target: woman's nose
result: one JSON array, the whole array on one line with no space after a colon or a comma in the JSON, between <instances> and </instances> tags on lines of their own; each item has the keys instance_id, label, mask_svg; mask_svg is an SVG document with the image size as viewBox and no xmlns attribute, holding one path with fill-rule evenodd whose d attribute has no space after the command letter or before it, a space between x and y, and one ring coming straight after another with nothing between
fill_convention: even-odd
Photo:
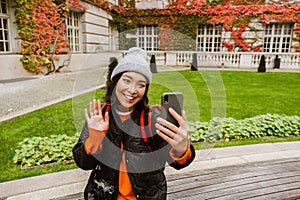
<instances>
[{"instance_id":1,"label":"woman's nose","mask_svg":"<svg viewBox=\"0 0 300 200\"><path fill-rule=\"evenodd\" d=\"M135 92L137 88L138 87L134 84L130 84L128 89L131 93L135 93Z\"/></svg>"}]
</instances>

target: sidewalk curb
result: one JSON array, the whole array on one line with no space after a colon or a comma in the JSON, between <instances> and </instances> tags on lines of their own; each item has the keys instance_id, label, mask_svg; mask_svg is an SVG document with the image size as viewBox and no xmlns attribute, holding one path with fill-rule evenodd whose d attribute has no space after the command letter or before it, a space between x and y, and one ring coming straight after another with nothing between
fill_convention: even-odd
<instances>
[{"instance_id":1,"label":"sidewalk curb","mask_svg":"<svg viewBox=\"0 0 300 200\"><path fill-rule=\"evenodd\" d=\"M79 169L69 170L60 172L47 174L33 177L25 178L18 180L11 181L0 183L0 199L15 200L24 199L28 200L32 200L49 199L61 197L73 194L82 192L85 186L88 177L90 172Z\"/></svg>"},{"instance_id":2,"label":"sidewalk curb","mask_svg":"<svg viewBox=\"0 0 300 200\"><path fill-rule=\"evenodd\" d=\"M290 158L299 157L300 153L300 141L296 142L271 143L250 145L200 150L196 151L196 157L194 162L188 167L178 171L168 166L167 166L165 171L167 176L178 173L183 173L192 172L196 170L203 170L236 165L266 161L276 160L286 158ZM0 199L14 200L29 199L33 200L58 198L74 194L82 193L87 182L90 171L84 171L80 169L71 170L22 179L8 182L0 183Z\"/></svg>"},{"instance_id":3,"label":"sidewalk curb","mask_svg":"<svg viewBox=\"0 0 300 200\"><path fill-rule=\"evenodd\" d=\"M204 170L222 167L251 163L267 161L282 159L300 157L300 141L296 142L287 142L273 143L255 144L240 146L229 147L221 148L217 148L202 150L197 151L195 160L191 164L189 167L182 169L178 171L170 167L166 167L166 175L171 175L175 173L186 173L191 172L197 170Z\"/></svg>"}]
</instances>

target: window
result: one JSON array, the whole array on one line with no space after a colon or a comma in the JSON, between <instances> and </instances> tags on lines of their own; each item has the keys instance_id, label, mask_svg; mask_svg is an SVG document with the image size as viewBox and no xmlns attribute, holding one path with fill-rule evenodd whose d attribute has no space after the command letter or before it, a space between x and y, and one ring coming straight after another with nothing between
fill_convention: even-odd
<instances>
[{"instance_id":1,"label":"window","mask_svg":"<svg viewBox=\"0 0 300 200\"><path fill-rule=\"evenodd\" d=\"M147 51L154 51L158 50L158 42L159 44L158 35L158 30L157 26L142 26L138 28L138 47L142 48Z\"/></svg>"},{"instance_id":2,"label":"window","mask_svg":"<svg viewBox=\"0 0 300 200\"><path fill-rule=\"evenodd\" d=\"M0 52L9 52L10 50L9 32L9 20L8 9L8 5L6 1L7 0L0 0Z\"/></svg>"},{"instance_id":3,"label":"window","mask_svg":"<svg viewBox=\"0 0 300 200\"><path fill-rule=\"evenodd\" d=\"M285 24L271 24L267 25L265 29L264 44L264 52L290 52L291 43L292 39L292 30L293 24L287 23Z\"/></svg>"},{"instance_id":4,"label":"window","mask_svg":"<svg viewBox=\"0 0 300 200\"><path fill-rule=\"evenodd\" d=\"M220 51L221 43L222 26L204 25L199 25L198 29L197 38L197 51L208 52L218 52Z\"/></svg>"},{"instance_id":5,"label":"window","mask_svg":"<svg viewBox=\"0 0 300 200\"><path fill-rule=\"evenodd\" d=\"M80 30L79 25L80 13L72 11L71 10L67 19L67 36L70 47L70 50L73 52L78 52L81 50L80 47Z\"/></svg>"}]
</instances>

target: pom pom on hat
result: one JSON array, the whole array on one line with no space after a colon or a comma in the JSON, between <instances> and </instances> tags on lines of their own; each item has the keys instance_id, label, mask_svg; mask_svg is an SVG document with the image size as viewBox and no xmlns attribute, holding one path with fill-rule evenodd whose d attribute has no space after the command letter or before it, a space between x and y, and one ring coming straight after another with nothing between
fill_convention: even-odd
<instances>
[{"instance_id":1,"label":"pom pom on hat","mask_svg":"<svg viewBox=\"0 0 300 200\"><path fill-rule=\"evenodd\" d=\"M114 69L111 75L111 80L116 75L123 72L130 71L136 72L141 74L144 75L148 82L149 83L151 83L152 79L152 74L151 72L147 54L143 49L137 47L133 47L128 50L128 52L124 57L118 64Z\"/></svg>"}]
</instances>

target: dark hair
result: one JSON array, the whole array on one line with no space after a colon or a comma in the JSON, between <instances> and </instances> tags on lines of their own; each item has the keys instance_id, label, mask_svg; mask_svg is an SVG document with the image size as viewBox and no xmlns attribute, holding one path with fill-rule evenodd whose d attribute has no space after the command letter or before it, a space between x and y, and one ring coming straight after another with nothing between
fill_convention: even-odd
<instances>
[{"instance_id":1,"label":"dark hair","mask_svg":"<svg viewBox=\"0 0 300 200\"><path fill-rule=\"evenodd\" d=\"M117 84L123 73L126 73L124 72L122 73L120 73L114 76L110 83L108 85L106 94L104 98L104 100L107 104L112 105L117 102L119 101L116 99L116 95L114 95L114 92ZM135 105L135 108L140 109L147 109L149 108L148 105L149 100L147 95L149 86L149 85L147 82L145 93L141 100Z\"/></svg>"}]
</instances>

